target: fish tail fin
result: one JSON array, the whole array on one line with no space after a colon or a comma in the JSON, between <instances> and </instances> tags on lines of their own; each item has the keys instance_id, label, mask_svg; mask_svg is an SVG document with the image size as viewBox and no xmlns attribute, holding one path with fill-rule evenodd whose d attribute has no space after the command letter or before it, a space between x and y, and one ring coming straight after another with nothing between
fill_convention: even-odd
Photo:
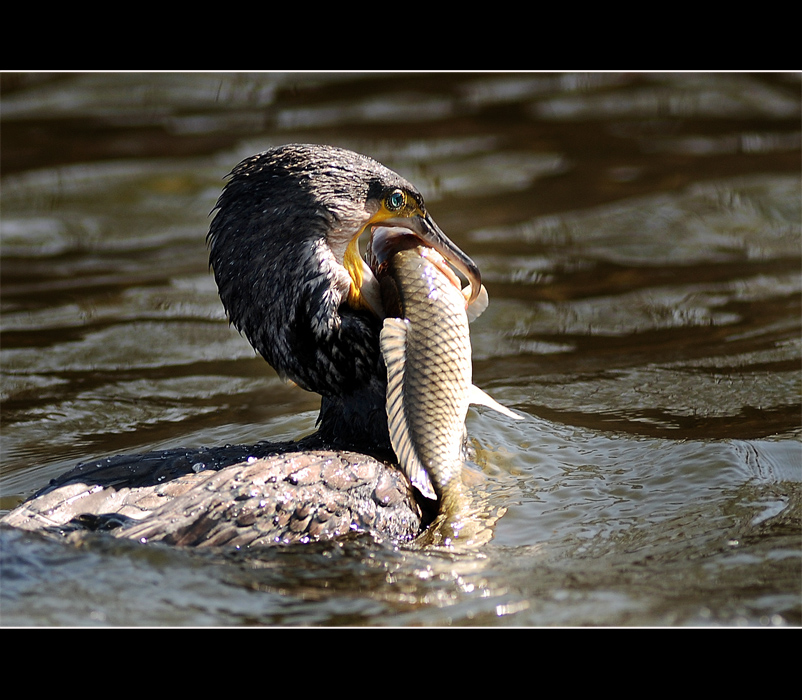
<instances>
[{"instance_id":1,"label":"fish tail fin","mask_svg":"<svg viewBox=\"0 0 802 700\"><path fill-rule=\"evenodd\" d=\"M385 318L380 337L380 344L388 375L386 409L391 443L401 466L410 481L424 496L433 500L437 498L430 479L414 448L406 415L404 396L404 377L406 362L406 341L408 321L396 318Z\"/></svg>"}]
</instances>

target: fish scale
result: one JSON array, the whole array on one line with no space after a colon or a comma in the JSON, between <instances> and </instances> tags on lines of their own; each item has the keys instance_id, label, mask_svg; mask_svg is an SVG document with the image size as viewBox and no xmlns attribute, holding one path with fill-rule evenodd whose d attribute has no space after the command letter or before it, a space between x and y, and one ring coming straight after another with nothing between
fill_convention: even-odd
<instances>
[{"instance_id":1,"label":"fish scale","mask_svg":"<svg viewBox=\"0 0 802 700\"><path fill-rule=\"evenodd\" d=\"M386 318L381 336L382 350L388 370L387 411L391 442L401 465L413 484L428 498L440 499L442 508L452 509L461 485L462 451L472 372L470 339L464 298L461 292L443 272L427 258L437 256L431 249L417 247L396 252L390 259L384 280L392 279L393 298L387 300L389 307L402 318Z\"/></svg>"},{"instance_id":2,"label":"fish scale","mask_svg":"<svg viewBox=\"0 0 802 700\"><path fill-rule=\"evenodd\" d=\"M442 498L447 488L458 480L462 466L462 447L472 373L470 336L463 294L426 258L421 256L420 248L398 252L394 259L397 282L403 275L401 290L406 329L405 405L406 421L420 462L432 480L435 492Z\"/></svg>"}]
</instances>

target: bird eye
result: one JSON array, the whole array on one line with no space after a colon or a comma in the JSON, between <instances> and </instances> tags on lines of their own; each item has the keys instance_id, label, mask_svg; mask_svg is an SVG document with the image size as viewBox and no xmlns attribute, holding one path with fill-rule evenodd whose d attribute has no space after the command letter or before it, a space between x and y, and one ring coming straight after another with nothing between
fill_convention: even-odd
<instances>
[{"instance_id":1,"label":"bird eye","mask_svg":"<svg viewBox=\"0 0 802 700\"><path fill-rule=\"evenodd\" d=\"M404 192L398 189L390 193L386 198L385 203L388 210L395 211L400 210L405 205L406 199Z\"/></svg>"}]
</instances>

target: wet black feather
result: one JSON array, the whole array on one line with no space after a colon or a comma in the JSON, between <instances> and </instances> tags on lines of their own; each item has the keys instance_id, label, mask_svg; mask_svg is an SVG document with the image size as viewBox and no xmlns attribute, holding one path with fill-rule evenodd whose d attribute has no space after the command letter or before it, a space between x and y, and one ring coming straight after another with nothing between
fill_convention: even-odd
<instances>
[{"instance_id":1,"label":"wet black feather","mask_svg":"<svg viewBox=\"0 0 802 700\"><path fill-rule=\"evenodd\" d=\"M385 403L386 373L379 347L380 321L369 312L353 309L346 303L347 281L343 268L335 261L330 248L332 232L367 211L369 200L377 198L389 187L413 188L407 181L375 161L347 150L321 146L292 145L275 148L242 161L234 170L217 203L209 234L210 262L229 320L279 374L323 396L319 421L321 435L337 445L388 448Z\"/></svg>"}]
</instances>

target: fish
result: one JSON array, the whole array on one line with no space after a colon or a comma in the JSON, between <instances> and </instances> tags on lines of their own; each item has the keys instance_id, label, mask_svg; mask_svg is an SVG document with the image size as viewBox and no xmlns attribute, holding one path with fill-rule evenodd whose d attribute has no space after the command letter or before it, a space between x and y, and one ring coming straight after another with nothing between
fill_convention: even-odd
<instances>
[{"instance_id":1,"label":"fish","mask_svg":"<svg viewBox=\"0 0 802 700\"><path fill-rule=\"evenodd\" d=\"M465 422L469 404L483 404L514 419L522 418L472 384L472 356L469 322L483 311L489 301L483 285L474 303L467 303L472 296L470 284L463 290L459 279L442 256L402 228L376 226L373 230L368 252L369 265L378 283L385 317L380 335L380 346L387 370L387 391L386 410L391 443L401 466L412 484L427 498L438 501L446 510L459 501L462 490L463 452L466 436Z\"/></svg>"}]
</instances>

